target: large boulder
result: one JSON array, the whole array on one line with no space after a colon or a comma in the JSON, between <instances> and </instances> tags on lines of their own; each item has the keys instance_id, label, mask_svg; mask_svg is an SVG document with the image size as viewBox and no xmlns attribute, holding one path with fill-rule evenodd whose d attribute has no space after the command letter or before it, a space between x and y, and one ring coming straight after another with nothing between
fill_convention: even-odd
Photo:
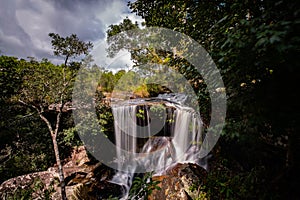
<instances>
[{"instance_id":1,"label":"large boulder","mask_svg":"<svg viewBox=\"0 0 300 200\"><path fill-rule=\"evenodd\" d=\"M4 182L0 185L0 199L8 199L12 197L15 199L23 197L23 198L29 195L31 198L36 199L42 199L46 198L46 195L50 194L52 190L55 190L55 186L57 183L58 178L58 174L54 171L48 170L50 171L37 172L20 176L12 178Z\"/></svg>"},{"instance_id":2,"label":"large boulder","mask_svg":"<svg viewBox=\"0 0 300 200\"><path fill-rule=\"evenodd\" d=\"M184 200L197 199L200 195L205 198L205 193L201 192L201 187L203 183L207 176L207 172L203 168L196 164L187 163L183 164L179 163L171 167L166 171L165 175L157 176L153 176L153 180L161 181L158 186L162 189L158 190L154 190L148 199L151 200L162 200L160 199L169 200Z\"/></svg>"}]
</instances>

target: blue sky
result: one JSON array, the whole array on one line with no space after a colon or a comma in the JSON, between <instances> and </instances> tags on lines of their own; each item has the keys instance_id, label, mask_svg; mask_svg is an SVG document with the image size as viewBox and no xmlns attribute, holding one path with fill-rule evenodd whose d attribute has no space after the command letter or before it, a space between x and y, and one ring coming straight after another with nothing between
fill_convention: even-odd
<instances>
[{"instance_id":1,"label":"blue sky","mask_svg":"<svg viewBox=\"0 0 300 200\"><path fill-rule=\"evenodd\" d=\"M29 55L38 59L47 58L54 62L59 62L59 58L53 56L50 39L47 33L54 32L66 37L74 32L81 40L90 41L95 44L105 40L105 33L109 25L118 23L127 16L134 21L141 22L140 18L131 13L127 6L127 0L25 0L0 0L0 54L8 55L26 59Z\"/></svg>"}]
</instances>

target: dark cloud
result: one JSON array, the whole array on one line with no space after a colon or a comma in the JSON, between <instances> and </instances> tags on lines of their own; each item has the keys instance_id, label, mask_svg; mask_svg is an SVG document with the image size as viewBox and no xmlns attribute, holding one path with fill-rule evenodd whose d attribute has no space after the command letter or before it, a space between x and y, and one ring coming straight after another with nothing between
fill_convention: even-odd
<instances>
[{"instance_id":1,"label":"dark cloud","mask_svg":"<svg viewBox=\"0 0 300 200\"><path fill-rule=\"evenodd\" d=\"M33 46L30 36L25 32L18 22L17 18L16 17L15 2L11 1L12 2L6 3L9 1L5 1L5 2L1 4L0 9L1 16L0 19L0 49L1 53L3 53L7 52L8 54L12 54L16 53L17 55L22 54L32 54L31 50L25 48L23 47L29 46Z\"/></svg>"},{"instance_id":2,"label":"dark cloud","mask_svg":"<svg viewBox=\"0 0 300 200\"><path fill-rule=\"evenodd\" d=\"M52 58L52 53L50 41L47 33L54 32L64 36L69 35L73 33L77 34L79 38L85 41L90 41L95 42L104 39L106 30L109 25L120 22L125 16L130 15L127 6L127 0L42 0L36 1L30 0L26 1L20 0L9 0L0 2L0 53L3 54L26 58L28 56L32 56L39 59L45 57Z\"/></svg>"},{"instance_id":3,"label":"dark cloud","mask_svg":"<svg viewBox=\"0 0 300 200\"><path fill-rule=\"evenodd\" d=\"M84 5L91 8L91 6L96 5L98 5L97 4L102 6L105 7L113 2L111 1L113 0L49 0L53 2L56 8L61 9L66 9L72 11L73 11L79 8Z\"/></svg>"}]
</instances>

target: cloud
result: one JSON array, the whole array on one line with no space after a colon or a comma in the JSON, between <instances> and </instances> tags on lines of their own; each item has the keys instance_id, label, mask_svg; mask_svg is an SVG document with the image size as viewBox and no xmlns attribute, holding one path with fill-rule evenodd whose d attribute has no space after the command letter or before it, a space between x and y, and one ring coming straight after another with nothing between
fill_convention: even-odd
<instances>
[{"instance_id":1,"label":"cloud","mask_svg":"<svg viewBox=\"0 0 300 200\"><path fill-rule=\"evenodd\" d=\"M131 69L134 63L131 61L131 57L130 53L126 50L124 49L119 51L114 57L110 57L108 56L108 52L106 50L108 47L107 41L103 40L96 43L92 52L91 53L92 56L94 61L93 63L110 71L116 72L119 70L124 69L126 70Z\"/></svg>"},{"instance_id":2,"label":"cloud","mask_svg":"<svg viewBox=\"0 0 300 200\"><path fill-rule=\"evenodd\" d=\"M12 54L15 52L18 54L27 53L31 50L25 50L25 46L33 45L31 42L30 36L24 31L18 22L18 21L15 14L15 9L16 5L15 2L11 1L2 1L0 8L0 37L0 49L1 53L5 53Z\"/></svg>"},{"instance_id":3,"label":"cloud","mask_svg":"<svg viewBox=\"0 0 300 200\"><path fill-rule=\"evenodd\" d=\"M1 1L0 10L0 54L9 55L25 58L29 56L35 57L39 59L44 58L54 59L52 52L50 39L47 33L54 32L66 37L74 32L81 40L88 41L95 43L105 39L106 31L109 25L118 23L127 16L135 21L140 21L142 20L130 13L127 5L127 1L121 0L38 0L40 1L32 0L25 1L23 0L11 0L7 1Z\"/></svg>"}]
</instances>

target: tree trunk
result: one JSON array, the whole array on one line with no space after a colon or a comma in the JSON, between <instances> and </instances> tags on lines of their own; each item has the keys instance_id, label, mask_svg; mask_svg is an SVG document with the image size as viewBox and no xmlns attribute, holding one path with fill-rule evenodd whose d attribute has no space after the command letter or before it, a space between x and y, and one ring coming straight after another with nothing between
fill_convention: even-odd
<instances>
[{"instance_id":1,"label":"tree trunk","mask_svg":"<svg viewBox=\"0 0 300 200\"><path fill-rule=\"evenodd\" d=\"M56 138L56 136L52 134L52 138L54 150L55 154L56 162L58 166L58 170L60 183L61 193L62 200L67 200L66 193L64 177L63 170L61 162L59 155L60 155L59 152L58 146Z\"/></svg>"},{"instance_id":2,"label":"tree trunk","mask_svg":"<svg viewBox=\"0 0 300 200\"><path fill-rule=\"evenodd\" d=\"M59 178L60 182L61 192L62 200L67 200L66 194L64 177L63 170L59 154L59 150L57 142L57 137L60 120L61 115L61 111L59 114L58 112L57 118L55 130L53 130L53 129L50 122L42 113L42 112L37 109L36 109L39 113L40 118L46 123L50 132L53 144L54 152L55 153L56 163L58 167ZM60 110L62 109L61 107Z\"/></svg>"}]
</instances>

